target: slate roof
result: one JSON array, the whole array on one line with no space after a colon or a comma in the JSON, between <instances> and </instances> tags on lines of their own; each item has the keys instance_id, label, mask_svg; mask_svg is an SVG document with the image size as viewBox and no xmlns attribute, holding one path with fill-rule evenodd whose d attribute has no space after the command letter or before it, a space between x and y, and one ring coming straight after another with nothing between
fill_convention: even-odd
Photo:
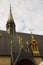
<instances>
[{"instance_id":1,"label":"slate roof","mask_svg":"<svg viewBox=\"0 0 43 65\"><path fill-rule=\"evenodd\" d=\"M13 40L13 53L16 54L17 52L17 55L20 49L19 41L17 40L19 40L18 37L19 36L23 37L22 38L22 43L25 50L27 51L27 48L25 43L27 42L25 41L28 41L30 45L31 41L31 34L23 33L16 32L15 34L16 35L12 37L5 31L1 31L0 29L0 35L1 33L2 37L0 37L0 55L11 55L10 50L11 52L11 40ZM40 52L40 56L42 56L43 58L43 36L41 35L34 35L36 40L38 41L39 50ZM36 54L36 56L37 56L37 55ZM15 58L16 58L16 57L15 56Z\"/></svg>"},{"instance_id":2,"label":"slate roof","mask_svg":"<svg viewBox=\"0 0 43 65\"><path fill-rule=\"evenodd\" d=\"M35 63L34 65L36 65L36 63L35 61L34 61L33 57L30 52L29 50L28 54L24 49L23 47L22 47L18 54L18 55L14 63L16 64L13 65L18 65L16 63L19 63L20 60L26 59L30 60L34 63ZM18 61L18 59L19 59L19 60Z\"/></svg>"},{"instance_id":3,"label":"slate roof","mask_svg":"<svg viewBox=\"0 0 43 65\"><path fill-rule=\"evenodd\" d=\"M0 31L0 55L10 55L10 43L11 39L9 35L4 31Z\"/></svg>"},{"instance_id":4,"label":"slate roof","mask_svg":"<svg viewBox=\"0 0 43 65\"><path fill-rule=\"evenodd\" d=\"M39 35L33 34L35 38L38 43L39 50L40 52L39 56L43 57L43 35ZM28 41L30 45L31 41L31 38L32 40L31 35L32 34L20 33L16 33L21 36L22 36L23 40L23 45L25 49L26 47L26 46L25 42ZM37 54L36 56L38 56Z\"/></svg>"}]
</instances>

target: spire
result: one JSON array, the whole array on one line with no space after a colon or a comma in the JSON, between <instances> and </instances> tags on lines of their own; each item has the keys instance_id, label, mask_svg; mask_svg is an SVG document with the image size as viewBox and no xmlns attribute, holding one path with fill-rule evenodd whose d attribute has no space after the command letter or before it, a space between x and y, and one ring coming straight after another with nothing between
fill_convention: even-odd
<instances>
[{"instance_id":1,"label":"spire","mask_svg":"<svg viewBox=\"0 0 43 65\"><path fill-rule=\"evenodd\" d=\"M6 25L6 29L7 33L11 34L12 36L15 32L15 25L14 20L12 15L11 4L10 6L10 10L8 20Z\"/></svg>"},{"instance_id":2,"label":"spire","mask_svg":"<svg viewBox=\"0 0 43 65\"><path fill-rule=\"evenodd\" d=\"M13 20L12 12L11 7L11 3L10 6L10 11L9 15L8 22L12 22Z\"/></svg>"}]
</instances>

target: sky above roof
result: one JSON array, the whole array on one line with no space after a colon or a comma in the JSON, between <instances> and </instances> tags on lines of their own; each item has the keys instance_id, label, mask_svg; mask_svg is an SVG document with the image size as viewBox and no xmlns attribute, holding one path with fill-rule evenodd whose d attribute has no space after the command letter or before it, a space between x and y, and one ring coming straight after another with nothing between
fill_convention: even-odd
<instances>
[{"instance_id":1,"label":"sky above roof","mask_svg":"<svg viewBox=\"0 0 43 65\"><path fill-rule=\"evenodd\" d=\"M16 25L16 31L19 32L30 33L30 28L34 34L38 34L43 35L43 0L0 0L0 30L5 30L6 28L6 24L9 16L10 4L11 2L11 6L13 18Z\"/></svg>"}]
</instances>

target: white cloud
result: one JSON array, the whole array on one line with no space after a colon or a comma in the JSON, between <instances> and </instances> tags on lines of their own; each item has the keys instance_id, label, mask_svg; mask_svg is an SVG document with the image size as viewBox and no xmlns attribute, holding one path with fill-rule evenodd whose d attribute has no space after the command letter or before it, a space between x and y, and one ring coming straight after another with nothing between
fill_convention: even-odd
<instances>
[{"instance_id":1,"label":"white cloud","mask_svg":"<svg viewBox=\"0 0 43 65\"><path fill-rule=\"evenodd\" d=\"M16 31L20 32L24 32L29 33L29 29L32 29L32 32L36 34L43 34L43 0L11 0L12 12L14 20L16 24ZM9 13L9 0L0 0L0 29L4 29L5 31L5 25L6 25Z\"/></svg>"}]
</instances>

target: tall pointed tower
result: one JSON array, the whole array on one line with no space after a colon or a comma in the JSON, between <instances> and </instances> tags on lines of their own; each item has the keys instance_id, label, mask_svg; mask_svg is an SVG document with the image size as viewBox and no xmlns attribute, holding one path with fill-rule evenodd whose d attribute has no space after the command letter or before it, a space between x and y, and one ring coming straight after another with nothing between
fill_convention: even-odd
<instances>
[{"instance_id":1,"label":"tall pointed tower","mask_svg":"<svg viewBox=\"0 0 43 65\"><path fill-rule=\"evenodd\" d=\"M12 15L11 6L10 4L10 12L8 20L6 26L6 30L8 34L13 35L15 32L15 25L14 20Z\"/></svg>"}]
</instances>

